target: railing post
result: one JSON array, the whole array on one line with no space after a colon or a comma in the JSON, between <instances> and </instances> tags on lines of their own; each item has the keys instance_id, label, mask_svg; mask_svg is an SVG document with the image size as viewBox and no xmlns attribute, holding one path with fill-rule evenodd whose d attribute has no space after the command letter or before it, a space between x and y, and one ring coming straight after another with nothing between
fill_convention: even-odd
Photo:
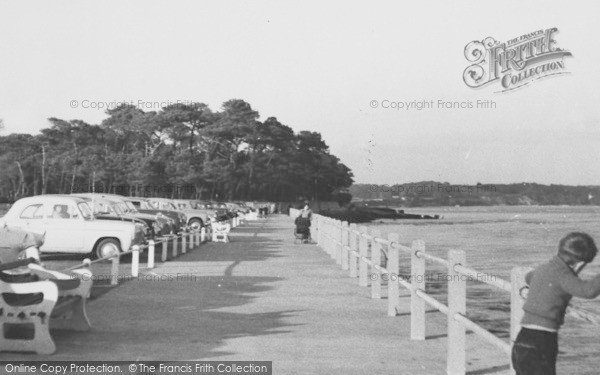
<instances>
[{"instance_id":1,"label":"railing post","mask_svg":"<svg viewBox=\"0 0 600 375\"><path fill-rule=\"evenodd\" d=\"M177 255L177 250L178 238L176 235L174 238L173 236L172 247L172 256L174 259Z\"/></svg>"},{"instance_id":2,"label":"railing post","mask_svg":"<svg viewBox=\"0 0 600 375\"><path fill-rule=\"evenodd\" d=\"M186 233L182 233L182 254L185 254L187 250L187 235Z\"/></svg>"},{"instance_id":3,"label":"railing post","mask_svg":"<svg viewBox=\"0 0 600 375\"><path fill-rule=\"evenodd\" d=\"M139 245L134 245L132 248L132 252L131 271L132 277L138 277L139 273L139 254L140 250Z\"/></svg>"},{"instance_id":4,"label":"railing post","mask_svg":"<svg viewBox=\"0 0 600 375\"><path fill-rule=\"evenodd\" d=\"M362 259L368 257L369 241L366 236L368 233L368 228L362 225L359 229L360 234L359 241L359 253L360 257L358 258L359 266L359 286L368 286L368 264Z\"/></svg>"},{"instance_id":5,"label":"railing post","mask_svg":"<svg viewBox=\"0 0 600 375\"><path fill-rule=\"evenodd\" d=\"M357 263L357 258L355 253L358 249L357 244L357 233L356 235L357 225L352 223L350 226L350 243L349 266L349 275L351 278L355 278L358 276Z\"/></svg>"},{"instance_id":6,"label":"railing post","mask_svg":"<svg viewBox=\"0 0 600 375\"><path fill-rule=\"evenodd\" d=\"M328 253L332 259L335 259L335 240L334 242L335 236L335 220L330 218L328 221Z\"/></svg>"},{"instance_id":7,"label":"railing post","mask_svg":"<svg viewBox=\"0 0 600 375\"><path fill-rule=\"evenodd\" d=\"M342 221L338 220L336 220L335 224L335 230L336 250L336 254L335 258L336 260L336 264L341 265L342 261L343 244L342 240L342 236L343 226Z\"/></svg>"},{"instance_id":8,"label":"railing post","mask_svg":"<svg viewBox=\"0 0 600 375\"><path fill-rule=\"evenodd\" d=\"M342 245L341 266L342 270L348 270L349 268L348 262L349 260L349 253L347 248L349 241L348 223L349 222L346 221L342 222L342 227L341 231L342 235L342 240L341 238Z\"/></svg>"},{"instance_id":9,"label":"railing post","mask_svg":"<svg viewBox=\"0 0 600 375\"><path fill-rule=\"evenodd\" d=\"M464 324L455 320L454 314L466 314L466 276L459 273L454 270L455 265L461 265L466 266L466 259L465 252L460 250L449 250L448 253L448 306L449 310L448 317L447 361L447 375L464 375L466 370L466 330Z\"/></svg>"},{"instance_id":10,"label":"railing post","mask_svg":"<svg viewBox=\"0 0 600 375\"><path fill-rule=\"evenodd\" d=\"M324 228L324 217L320 216L319 215L317 224L318 232L318 236L317 241L318 239L318 244L323 250L324 248L324 242L323 244L324 234L323 232Z\"/></svg>"},{"instance_id":11,"label":"railing post","mask_svg":"<svg viewBox=\"0 0 600 375\"><path fill-rule=\"evenodd\" d=\"M527 287L525 277L528 272L532 270L532 268L526 267L514 267L511 271L511 297L510 320L510 343L512 347L520 330L520 323L524 313L523 308L526 299L523 293L523 288ZM512 361L510 361L511 365L511 374L516 374L512 366Z\"/></svg>"},{"instance_id":12,"label":"railing post","mask_svg":"<svg viewBox=\"0 0 600 375\"><path fill-rule=\"evenodd\" d=\"M200 239L201 243L204 243L206 240L206 228L204 227L203 226L200 230Z\"/></svg>"},{"instance_id":13,"label":"railing post","mask_svg":"<svg viewBox=\"0 0 600 375\"><path fill-rule=\"evenodd\" d=\"M374 240L371 243L371 259L374 265L380 266L381 256L381 244L375 240L381 236L381 231L376 229L372 230L371 234ZM371 272L374 277L371 277L371 298L376 299L381 299L381 273L377 267L372 267Z\"/></svg>"},{"instance_id":14,"label":"railing post","mask_svg":"<svg viewBox=\"0 0 600 375\"><path fill-rule=\"evenodd\" d=\"M192 250L193 248L193 234L191 232L187 232L186 234L188 238L188 250Z\"/></svg>"},{"instance_id":15,"label":"railing post","mask_svg":"<svg viewBox=\"0 0 600 375\"><path fill-rule=\"evenodd\" d=\"M327 219L326 217L322 217L321 220L320 229L321 233L320 240L322 244L321 246L326 252L327 241L327 237L326 233L327 227Z\"/></svg>"},{"instance_id":16,"label":"railing post","mask_svg":"<svg viewBox=\"0 0 600 375\"><path fill-rule=\"evenodd\" d=\"M331 248L332 246L331 241L331 220L330 218L326 218L325 223L325 228L324 232L325 236L324 240L325 244L325 252L331 256L332 253Z\"/></svg>"},{"instance_id":17,"label":"railing post","mask_svg":"<svg viewBox=\"0 0 600 375\"><path fill-rule=\"evenodd\" d=\"M317 246L318 244L321 249L323 248L323 219L321 216L317 216Z\"/></svg>"},{"instance_id":18,"label":"railing post","mask_svg":"<svg viewBox=\"0 0 600 375\"><path fill-rule=\"evenodd\" d=\"M115 255L111 260L112 264L111 265L111 277L110 286L114 286L118 285L118 281L119 267L120 257L119 255Z\"/></svg>"},{"instance_id":19,"label":"railing post","mask_svg":"<svg viewBox=\"0 0 600 375\"><path fill-rule=\"evenodd\" d=\"M200 232L199 231L195 231L194 233L195 237L195 241L196 245L194 246L199 247L201 245L201 241L202 241Z\"/></svg>"},{"instance_id":20,"label":"railing post","mask_svg":"<svg viewBox=\"0 0 600 375\"><path fill-rule=\"evenodd\" d=\"M316 240L318 245L320 246L323 244L319 241L321 241L321 227L322 217L319 215L313 215L315 222L316 233L315 240Z\"/></svg>"},{"instance_id":21,"label":"railing post","mask_svg":"<svg viewBox=\"0 0 600 375\"><path fill-rule=\"evenodd\" d=\"M149 240L148 245L148 264L147 268L149 269L153 269L155 265L155 244L154 240Z\"/></svg>"},{"instance_id":22,"label":"railing post","mask_svg":"<svg viewBox=\"0 0 600 375\"><path fill-rule=\"evenodd\" d=\"M311 237L314 242L318 245L319 230L318 225L319 215L317 214L313 214L310 220L311 220L310 224L311 232ZM294 217L291 215L290 213L290 217Z\"/></svg>"},{"instance_id":23,"label":"railing post","mask_svg":"<svg viewBox=\"0 0 600 375\"><path fill-rule=\"evenodd\" d=\"M411 340L425 340L425 335L426 321L425 317L426 309L425 301L418 296L416 290L420 290L424 292L426 287L426 268L425 259L418 256L418 253L425 253L425 243L419 239L412 242L411 251L411 284L413 288L411 291Z\"/></svg>"},{"instance_id":24,"label":"railing post","mask_svg":"<svg viewBox=\"0 0 600 375\"><path fill-rule=\"evenodd\" d=\"M168 247L169 241L165 240L164 239L161 243L161 260L162 262L166 262L167 258Z\"/></svg>"},{"instance_id":25,"label":"railing post","mask_svg":"<svg viewBox=\"0 0 600 375\"><path fill-rule=\"evenodd\" d=\"M388 250L388 258L387 269L389 273L388 275L388 316L396 316L397 312L395 307L399 305L399 296L400 286L398 282L399 272L399 249L392 245L399 243L399 234L391 233L387 236L390 243Z\"/></svg>"}]
</instances>

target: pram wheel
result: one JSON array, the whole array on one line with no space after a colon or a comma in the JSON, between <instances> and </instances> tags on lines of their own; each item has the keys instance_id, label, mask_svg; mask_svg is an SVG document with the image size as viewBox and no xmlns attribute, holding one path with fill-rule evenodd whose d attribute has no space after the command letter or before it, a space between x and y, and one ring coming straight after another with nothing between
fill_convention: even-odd
<instances>
[{"instance_id":1,"label":"pram wheel","mask_svg":"<svg viewBox=\"0 0 600 375\"><path fill-rule=\"evenodd\" d=\"M298 228L295 228L294 233L295 238L294 242L295 244L299 242L303 244L310 243L311 241L310 232L308 231L298 231Z\"/></svg>"}]
</instances>

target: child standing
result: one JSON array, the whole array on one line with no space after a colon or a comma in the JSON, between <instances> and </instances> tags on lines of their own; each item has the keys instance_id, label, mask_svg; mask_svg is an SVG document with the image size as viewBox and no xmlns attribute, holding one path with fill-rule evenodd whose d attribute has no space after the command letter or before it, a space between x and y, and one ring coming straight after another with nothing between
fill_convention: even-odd
<instances>
[{"instance_id":1,"label":"child standing","mask_svg":"<svg viewBox=\"0 0 600 375\"><path fill-rule=\"evenodd\" d=\"M523 307L524 313L521 323L521 329L515 341L512 351L512 362L517 375L556 375L556 360L558 352L558 329L563 323L567 306L573 296L591 299L600 295L600 274L588 281L581 280L578 275L585 265L594 259L598 251L592 238L587 233L573 232L564 237L559 244L558 254L548 262L540 266L526 275L526 281L529 286L527 300Z\"/></svg>"}]
</instances>

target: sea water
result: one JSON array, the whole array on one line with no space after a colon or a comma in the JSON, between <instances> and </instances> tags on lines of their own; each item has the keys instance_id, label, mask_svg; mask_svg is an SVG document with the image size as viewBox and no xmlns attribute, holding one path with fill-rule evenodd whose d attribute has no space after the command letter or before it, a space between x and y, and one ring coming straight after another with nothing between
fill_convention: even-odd
<instances>
[{"instance_id":1,"label":"sea water","mask_svg":"<svg viewBox=\"0 0 600 375\"><path fill-rule=\"evenodd\" d=\"M581 231L590 234L600 248L600 206L497 206L493 207L434 207L405 209L406 213L439 214L443 218L439 220L380 220L367 225L370 230L377 229L385 236L390 233L398 233L403 244L410 245L413 240L423 240L428 253L447 259L448 249L465 250L468 267L510 281L510 270L517 265L533 267L548 260L556 253L559 240L570 231ZM596 374L600 364L600 327L567 317L565 325L561 331L559 368L570 374ZM482 283L468 281L467 291L467 315L474 321L501 337L507 338L509 333L509 294ZM446 301L446 283L442 276L446 271L441 267L428 263L427 292L433 294L442 301ZM600 315L600 298L592 301L574 299L575 304ZM600 256L581 273L581 278L588 278L600 272ZM410 275L409 257L404 254L401 258L401 274Z\"/></svg>"}]
</instances>

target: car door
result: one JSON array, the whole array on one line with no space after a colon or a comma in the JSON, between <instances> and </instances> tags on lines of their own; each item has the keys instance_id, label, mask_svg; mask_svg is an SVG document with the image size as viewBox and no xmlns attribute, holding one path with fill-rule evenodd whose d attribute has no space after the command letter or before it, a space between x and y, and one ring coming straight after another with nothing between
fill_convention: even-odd
<instances>
[{"instance_id":1,"label":"car door","mask_svg":"<svg viewBox=\"0 0 600 375\"><path fill-rule=\"evenodd\" d=\"M44 252L63 252L76 253L85 252L84 246L85 228L85 222L81 214L73 202L58 202L46 205L44 216L44 224L46 232L44 246L40 249Z\"/></svg>"}]
</instances>

